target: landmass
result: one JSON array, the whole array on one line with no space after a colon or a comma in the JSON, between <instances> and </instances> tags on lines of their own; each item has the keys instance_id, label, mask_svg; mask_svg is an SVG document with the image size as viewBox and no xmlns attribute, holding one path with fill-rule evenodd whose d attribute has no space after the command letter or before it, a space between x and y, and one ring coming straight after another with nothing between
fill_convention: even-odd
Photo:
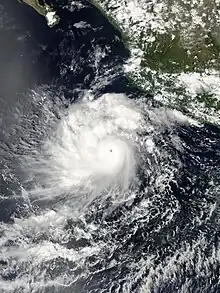
<instances>
[{"instance_id":1,"label":"landmass","mask_svg":"<svg viewBox=\"0 0 220 293\"><path fill-rule=\"evenodd\" d=\"M60 20L59 16L57 15L55 10L53 9L52 5L49 5L45 3L42 6L39 1L40 0L18 0L19 2L24 3L25 3L33 8L38 13L46 18L47 23L49 27L52 27L56 25Z\"/></svg>"},{"instance_id":2,"label":"landmass","mask_svg":"<svg viewBox=\"0 0 220 293\"><path fill-rule=\"evenodd\" d=\"M220 125L220 20L220 0L157 0L153 1L143 0L87 0L92 4L98 8L121 33L125 46L130 50L130 57L124 66L127 75L131 82L145 91L153 93L155 99L164 105L184 112L194 118ZM38 0L19 0L29 5L46 18L49 26L51 27L58 23L59 19L52 7L46 4L41 5ZM70 6L75 6L75 1L71 2Z\"/></svg>"},{"instance_id":3,"label":"landmass","mask_svg":"<svg viewBox=\"0 0 220 293\"><path fill-rule=\"evenodd\" d=\"M164 105L180 110L200 120L209 122L220 125L220 17L220 0L157 0L153 1L141 0L90 0L90 2L100 9L117 28L121 31L124 42L130 52L130 57L125 66L125 71L132 82L140 88L153 94L155 99L159 101Z\"/></svg>"}]
</instances>

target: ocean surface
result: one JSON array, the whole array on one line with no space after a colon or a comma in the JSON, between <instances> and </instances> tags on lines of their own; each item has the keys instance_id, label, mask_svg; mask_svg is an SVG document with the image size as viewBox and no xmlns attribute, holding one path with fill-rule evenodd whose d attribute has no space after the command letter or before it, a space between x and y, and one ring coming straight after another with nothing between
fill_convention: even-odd
<instances>
[{"instance_id":1,"label":"ocean surface","mask_svg":"<svg viewBox=\"0 0 220 293\"><path fill-rule=\"evenodd\" d=\"M60 23L52 29L47 27L45 19L26 5L13 1L0 0L0 175L0 292L9 293L31 292L64 293L102 292L185 293L220 293L219 275L220 261L219 230L220 131L216 126L196 122L178 111L163 107L153 99L151 93L142 92L129 82L124 72L123 65L129 54L122 42L120 34L96 8L84 1L55 1L55 6L61 19Z\"/></svg>"}]
</instances>

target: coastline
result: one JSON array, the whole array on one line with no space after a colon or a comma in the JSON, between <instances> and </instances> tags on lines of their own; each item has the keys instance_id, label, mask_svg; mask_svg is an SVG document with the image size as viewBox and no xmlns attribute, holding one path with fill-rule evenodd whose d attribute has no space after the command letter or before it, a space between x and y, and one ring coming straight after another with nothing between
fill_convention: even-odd
<instances>
[{"instance_id":1,"label":"coastline","mask_svg":"<svg viewBox=\"0 0 220 293\"><path fill-rule=\"evenodd\" d=\"M48 26L52 28L53 27L57 24L59 23L60 19L55 10L54 10L52 5L45 4L43 5L40 4L39 0L18 0L22 5L22 3L26 4L35 10L36 12L45 17Z\"/></svg>"},{"instance_id":2,"label":"coastline","mask_svg":"<svg viewBox=\"0 0 220 293\"><path fill-rule=\"evenodd\" d=\"M93 0L87 0L87 1L99 10L108 20L113 26L115 28L120 32L124 46L125 46L125 48L129 50L130 49L129 44L129 33L125 31L122 30L119 23L110 15L112 14L108 14L98 2L99 1Z\"/></svg>"},{"instance_id":3,"label":"coastline","mask_svg":"<svg viewBox=\"0 0 220 293\"><path fill-rule=\"evenodd\" d=\"M107 18L120 32L122 36L123 43L130 53L130 56L124 66L126 74L131 83L141 90L152 94L155 100L164 106L173 108L183 112L192 117L202 122L206 122L220 126L220 91L218 90L220 81L220 63L219 59L220 49L220 14L218 13L217 6L210 2L210 3L195 1L194 5L186 4L178 0L174 6L168 4L162 5L160 1L151 6L144 2L140 1L123 1L118 4L113 0L87 0L100 10Z\"/></svg>"},{"instance_id":4,"label":"coastline","mask_svg":"<svg viewBox=\"0 0 220 293\"><path fill-rule=\"evenodd\" d=\"M178 1L174 7L170 7L166 15L158 2L151 12L147 5L142 7L141 2L137 2L138 7L133 7L132 1L122 1L119 6L112 0L108 1L90 0L86 0L92 5L97 8L120 33L123 44L129 53L129 57L124 66L125 72L131 84L136 86L139 89L152 94L157 102L161 103L163 106L177 109L203 122L206 121L220 126L220 92L217 87L220 82L220 76L219 72L220 66L219 56L220 52L220 38L218 17L215 6L204 4L200 7L196 1L195 7L186 7ZM51 13L56 13L51 6L46 5L40 5L39 0L17 0L26 3L47 19L47 13L49 8ZM213 17L213 21L206 17L205 11L206 7ZM183 16L177 11L186 11L188 18L181 21ZM59 22L59 17L52 26L48 24L51 28ZM145 19L146 14L149 19ZM214 26L211 31L210 26Z\"/></svg>"}]
</instances>

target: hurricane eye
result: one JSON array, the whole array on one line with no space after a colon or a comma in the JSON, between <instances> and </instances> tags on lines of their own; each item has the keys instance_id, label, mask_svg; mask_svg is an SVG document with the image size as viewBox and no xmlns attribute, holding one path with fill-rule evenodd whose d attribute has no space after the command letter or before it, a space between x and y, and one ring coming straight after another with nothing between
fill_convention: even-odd
<instances>
[{"instance_id":1,"label":"hurricane eye","mask_svg":"<svg viewBox=\"0 0 220 293\"><path fill-rule=\"evenodd\" d=\"M112 149L110 149L110 152L112 152Z\"/></svg>"}]
</instances>

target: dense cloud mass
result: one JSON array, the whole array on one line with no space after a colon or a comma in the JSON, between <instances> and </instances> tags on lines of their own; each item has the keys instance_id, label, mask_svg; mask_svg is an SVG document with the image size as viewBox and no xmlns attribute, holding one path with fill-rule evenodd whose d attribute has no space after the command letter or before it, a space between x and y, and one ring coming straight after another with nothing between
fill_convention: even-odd
<instances>
[{"instance_id":1,"label":"dense cloud mass","mask_svg":"<svg viewBox=\"0 0 220 293\"><path fill-rule=\"evenodd\" d=\"M136 145L139 139L137 132L141 132L143 121L143 116L140 109L136 107L135 103L130 100L123 94L106 94L98 99L92 101L85 98L71 106L62 117L43 144L40 150L30 151L31 155L27 155L25 159L27 173L31 181L38 181L41 185L35 187L30 191L32 195L40 198L45 196L49 198L66 194L70 197L80 197L88 193L87 200L89 201L100 195L100 193L109 190L116 189L123 191L127 190L131 185L135 178L137 164L136 153L137 149ZM36 131L42 132L40 128Z\"/></svg>"},{"instance_id":2,"label":"dense cloud mass","mask_svg":"<svg viewBox=\"0 0 220 293\"><path fill-rule=\"evenodd\" d=\"M215 293L220 291L219 280L220 255L219 234L220 133L218 127L197 122L176 109L164 107L151 95L132 86L125 76L124 66L128 53L124 47L120 35L99 11L85 1L66 1L58 1L57 9L62 21L53 29L47 28L44 19L26 6L14 1L5 1L3 24L0 28L0 41L8 36L7 46L1 46L1 76L5 76L0 88L0 293L156 293ZM160 93L164 94L160 83ZM137 64L134 59L133 70Z\"/></svg>"}]
</instances>

